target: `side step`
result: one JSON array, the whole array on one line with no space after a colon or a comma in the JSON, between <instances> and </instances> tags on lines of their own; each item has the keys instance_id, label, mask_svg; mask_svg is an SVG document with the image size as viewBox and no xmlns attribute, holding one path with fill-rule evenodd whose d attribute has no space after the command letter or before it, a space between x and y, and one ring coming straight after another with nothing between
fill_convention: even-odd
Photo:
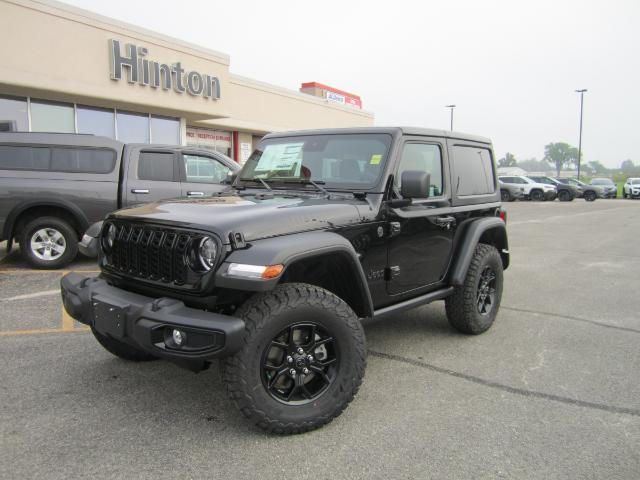
<instances>
[{"instance_id":1,"label":"side step","mask_svg":"<svg viewBox=\"0 0 640 480\"><path fill-rule=\"evenodd\" d=\"M434 301L443 299L453 293L455 287L447 287L417 297L406 300L397 304L382 308L374 311L373 320L380 320L385 318L414 308Z\"/></svg>"}]
</instances>

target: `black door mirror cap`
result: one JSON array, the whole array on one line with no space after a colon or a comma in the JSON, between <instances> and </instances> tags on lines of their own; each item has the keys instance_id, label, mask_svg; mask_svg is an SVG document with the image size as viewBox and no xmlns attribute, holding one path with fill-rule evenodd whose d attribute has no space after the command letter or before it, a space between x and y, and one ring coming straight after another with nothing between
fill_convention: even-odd
<instances>
[{"instance_id":1,"label":"black door mirror cap","mask_svg":"<svg viewBox=\"0 0 640 480\"><path fill-rule=\"evenodd\" d=\"M423 171L413 170L409 170L402 172L401 181L401 193L404 198L428 198L430 191L430 174Z\"/></svg>"}]
</instances>

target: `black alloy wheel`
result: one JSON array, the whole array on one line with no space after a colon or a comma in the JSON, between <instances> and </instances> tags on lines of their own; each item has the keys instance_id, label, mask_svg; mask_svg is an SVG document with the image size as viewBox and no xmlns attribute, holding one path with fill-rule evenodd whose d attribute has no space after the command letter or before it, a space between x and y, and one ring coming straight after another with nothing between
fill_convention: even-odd
<instances>
[{"instance_id":1,"label":"black alloy wheel","mask_svg":"<svg viewBox=\"0 0 640 480\"><path fill-rule=\"evenodd\" d=\"M267 346L263 354L261 378L264 386L273 398L284 403L298 405L312 402L323 394L335 380L339 366L339 353L335 338L324 329L315 323L300 323L291 325L279 333Z\"/></svg>"},{"instance_id":2,"label":"black alloy wheel","mask_svg":"<svg viewBox=\"0 0 640 480\"><path fill-rule=\"evenodd\" d=\"M591 202L596 200L596 193L593 191L587 191L584 193L584 197L585 201Z\"/></svg>"},{"instance_id":3,"label":"black alloy wheel","mask_svg":"<svg viewBox=\"0 0 640 480\"><path fill-rule=\"evenodd\" d=\"M495 303L496 283L496 274L490 266L486 266L482 271L479 278L476 295L476 302L479 315L488 315L492 310Z\"/></svg>"},{"instance_id":4,"label":"black alloy wheel","mask_svg":"<svg viewBox=\"0 0 640 480\"><path fill-rule=\"evenodd\" d=\"M511 201L511 195L509 191L507 190L501 190L501 199L503 202L507 202Z\"/></svg>"},{"instance_id":5,"label":"black alloy wheel","mask_svg":"<svg viewBox=\"0 0 640 480\"><path fill-rule=\"evenodd\" d=\"M543 192L540 190L533 190L532 192L531 190L530 196L531 200L536 201L542 201L544 197Z\"/></svg>"}]
</instances>

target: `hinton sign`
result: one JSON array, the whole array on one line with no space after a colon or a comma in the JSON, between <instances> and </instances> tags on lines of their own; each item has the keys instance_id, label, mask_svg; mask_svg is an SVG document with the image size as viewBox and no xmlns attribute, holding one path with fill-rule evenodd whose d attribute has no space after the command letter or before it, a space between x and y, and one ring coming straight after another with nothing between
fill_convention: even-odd
<instances>
[{"instance_id":1,"label":"hinton sign","mask_svg":"<svg viewBox=\"0 0 640 480\"><path fill-rule=\"evenodd\" d=\"M217 77L199 73L195 71L185 71L179 62L169 65L147 59L148 49L131 44L126 44L126 53L121 52L120 41L109 39L110 57L110 75L112 80L121 80L123 75L123 67L128 70L127 81L132 84L137 83L141 85L168 90L173 89L178 93L184 93L185 91L194 96L200 96L216 100L220 98L220 81Z\"/></svg>"}]
</instances>

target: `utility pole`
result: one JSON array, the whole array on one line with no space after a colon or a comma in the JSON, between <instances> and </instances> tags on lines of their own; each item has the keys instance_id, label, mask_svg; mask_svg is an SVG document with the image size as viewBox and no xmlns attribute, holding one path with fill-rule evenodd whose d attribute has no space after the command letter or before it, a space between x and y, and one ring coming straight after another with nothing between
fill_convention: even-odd
<instances>
[{"instance_id":1,"label":"utility pole","mask_svg":"<svg viewBox=\"0 0 640 480\"><path fill-rule=\"evenodd\" d=\"M453 104L449 105L446 105L445 108L449 108L450 110L450 130L453 131L453 124L454 108L457 106Z\"/></svg>"},{"instance_id":2,"label":"utility pole","mask_svg":"<svg viewBox=\"0 0 640 480\"><path fill-rule=\"evenodd\" d=\"M580 180L581 153L582 134L583 124L583 107L584 93L588 91L587 89L580 89L574 91L580 94L580 111L579 134L579 149L578 156L577 175L577 179Z\"/></svg>"}]
</instances>

